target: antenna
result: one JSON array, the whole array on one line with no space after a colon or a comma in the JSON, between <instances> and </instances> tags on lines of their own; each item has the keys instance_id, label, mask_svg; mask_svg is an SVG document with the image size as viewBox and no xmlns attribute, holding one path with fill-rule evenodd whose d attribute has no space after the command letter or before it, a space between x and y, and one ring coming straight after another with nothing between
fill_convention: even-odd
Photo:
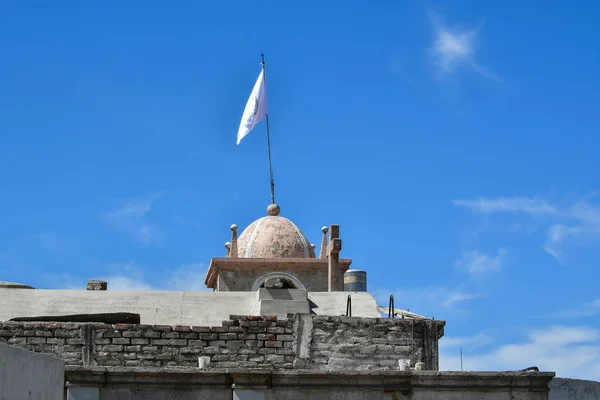
<instances>
[{"instance_id":1,"label":"antenna","mask_svg":"<svg viewBox=\"0 0 600 400\"><path fill-rule=\"evenodd\" d=\"M460 357L461 371L463 371L463 361L462 348L460 348Z\"/></svg>"}]
</instances>

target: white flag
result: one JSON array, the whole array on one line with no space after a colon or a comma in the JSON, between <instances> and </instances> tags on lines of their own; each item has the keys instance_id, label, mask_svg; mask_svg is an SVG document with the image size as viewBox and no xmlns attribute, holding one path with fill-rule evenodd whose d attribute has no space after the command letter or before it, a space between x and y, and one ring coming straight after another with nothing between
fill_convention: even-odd
<instances>
[{"instance_id":1,"label":"white flag","mask_svg":"<svg viewBox=\"0 0 600 400\"><path fill-rule=\"evenodd\" d=\"M240 141L260 122L266 117L267 111L266 86L264 75L264 69L261 69L261 71L250 96L246 105L239 128L237 136L237 144L239 145Z\"/></svg>"}]
</instances>

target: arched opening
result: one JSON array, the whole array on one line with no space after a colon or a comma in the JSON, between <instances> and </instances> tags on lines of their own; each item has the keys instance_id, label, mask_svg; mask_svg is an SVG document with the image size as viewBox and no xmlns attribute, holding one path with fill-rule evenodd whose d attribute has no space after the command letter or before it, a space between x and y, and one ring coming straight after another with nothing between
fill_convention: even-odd
<instances>
[{"instance_id":1,"label":"arched opening","mask_svg":"<svg viewBox=\"0 0 600 400\"><path fill-rule=\"evenodd\" d=\"M252 291L256 291L260 288L265 288L265 283L269 286L275 283L278 288L285 289L292 289L307 290L304 284L294 275L283 272L273 272L275 273L270 273L256 279L252 287ZM274 280L267 283L267 281L274 278Z\"/></svg>"},{"instance_id":2,"label":"arched opening","mask_svg":"<svg viewBox=\"0 0 600 400\"><path fill-rule=\"evenodd\" d=\"M273 288L273 284L277 285L274 288L283 289L298 289L296 285L289 279L284 277L278 276L276 277L272 277L265 280L262 283L262 284L258 287L263 288L267 285L271 288Z\"/></svg>"}]
</instances>

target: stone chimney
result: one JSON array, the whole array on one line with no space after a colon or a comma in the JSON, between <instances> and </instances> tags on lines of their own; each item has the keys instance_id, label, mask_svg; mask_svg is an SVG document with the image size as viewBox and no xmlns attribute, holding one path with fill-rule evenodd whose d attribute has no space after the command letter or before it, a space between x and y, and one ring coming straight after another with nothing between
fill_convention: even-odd
<instances>
[{"instance_id":1,"label":"stone chimney","mask_svg":"<svg viewBox=\"0 0 600 400\"><path fill-rule=\"evenodd\" d=\"M331 225L329 229L329 245L327 246L328 262L328 290L329 292L342 290L340 283L341 281L340 277L339 258L339 254L342 248L342 242L339 236L339 225Z\"/></svg>"},{"instance_id":2,"label":"stone chimney","mask_svg":"<svg viewBox=\"0 0 600 400\"><path fill-rule=\"evenodd\" d=\"M86 290L100 290L104 291L107 290L107 283L106 281L98 280L88 280Z\"/></svg>"}]
</instances>

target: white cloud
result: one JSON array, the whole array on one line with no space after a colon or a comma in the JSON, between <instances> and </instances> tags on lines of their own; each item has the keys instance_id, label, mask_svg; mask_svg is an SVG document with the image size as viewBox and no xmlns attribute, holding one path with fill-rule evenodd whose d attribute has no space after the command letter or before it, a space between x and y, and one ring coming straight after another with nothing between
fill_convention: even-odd
<instances>
[{"instance_id":1,"label":"white cloud","mask_svg":"<svg viewBox=\"0 0 600 400\"><path fill-rule=\"evenodd\" d=\"M558 326L553 326L546 330L539 330L532 333L530 337L534 343L552 348L564 346L573 343L594 342L598 337L598 330L594 328L582 327Z\"/></svg>"},{"instance_id":2,"label":"white cloud","mask_svg":"<svg viewBox=\"0 0 600 400\"><path fill-rule=\"evenodd\" d=\"M508 197L480 198L473 200L452 200L453 204L487 215L499 213L515 214L519 213L536 218L536 224L546 230L546 241L540 247L560 261L564 260L566 255L566 248L575 245L585 245L591 243L600 236L600 204L592 202L597 193L593 193L578 200L564 203L552 202L539 196L529 197Z\"/></svg>"},{"instance_id":3,"label":"white cloud","mask_svg":"<svg viewBox=\"0 0 600 400\"><path fill-rule=\"evenodd\" d=\"M589 203L578 203L570 207L568 213L572 218L582 222L587 226L596 229L600 226L600 207L597 205L593 205Z\"/></svg>"},{"instance_id":4,"label":"white cloud","mask_svg":"<svg viewBox=\"0 0 600 400\"><path fill-rule=\"evenodd\" d=\"M477 250L467 251L463 251L460 259L455 262L455 265L458 270L466 271L472 276L482 276L490 273L499 271L502 268L507 251L505 249L499 248L495 256Z\"/></svg>"},{"instance_id":5,"label":"white cloud","mask_svg":"<svg viewBox=\"0 0 600 400\"><path fill-rule=\"evenodd\" d=\"M144 282L142 271L136 267L134 263L111 263L108 267L111 273L96 278L92 277L91 279L100 279L108 282L108 290L120 291L127 290L132 290L136 291L151 290L150 284ZM83 288L81 286L76 288L77 289ZM73 288L72 283L70 288Z\"/></svg>"},{"instance_id":6,"label":"white cloud","mask_svg":"<svg viewBox=\"0 0 600 400\"><path fill-rule=\"evenodd\" d=\"M555 326L537 330L530 333L527 340L521 343L504 344L488 352L476 352L466 345L463 349L463 364L465 370L517 370L535 366L544 371L555 371L560 376L575 378L596 380L600 378L600 346L598 329L584 326ZM460 358L455 349L442 348L440 359L440 370L460 370Z\"/></svg>"},{"instance_id":7,"label":"white cloud","mask_svg":"<svg viewBox=\"0 0 600 400\"><path fill-rule=\"evenodd\" d=\"M151 210L153 203L164 194L153 194L141 198L129 199L125 201L118 207L115 210L103 213L104 217L112 224L118 228L130 234L137 240L146 244L158 239L160 235L156 228L147 222L145 217Z\"/></svg>"},{"instance_id":8,"label":"white cloud","mask_svg":"<svg viewBox=\"0 0 600 400\"><path fill-rule=\"evenodd\" d=\"M106 281L110 284L109 285L108 289L114 291L146 291L151 290L151 286L139 279L135 279L130 277L117 275L110 276L100 278Z\"/></svg>"},{"instance_id":9,"label":"white cloud","mask_svg":"<svg viewBox=\"0 0 600 400\"><path fill-rule=\"evenodd\" d=\"M463 63L467 62L472 58L474 41L478 32L477 30L467 31L455 31L453 32L442 27L438 27L437 34L434 44L434 51L438 58L439 67L446 72L452 72Z\"/></svg>"},{"instance_id":10,"label":"white cloud","mask_svg":"<svg viewBox=\"0 0 600 400\"><path fill-rule=\"evenodd\" d=\"M439 342L439 347L445 349L461 347L476 348L484 346L489 344L492 340L487 334L479 333L473 336L453 337L442 337Z\"/></svg>"},{"instance_id":11,"label":"white cloud","mask_svg":"<svg viewBox=\"0 0 600 400\"><path fill-rule=\"evenodd\" d=\"M547 252L558 260L563 260L565 257L565 253L563 249L563 242L570 237L574 237L582 234L584 231L582 227L571 227L560 224L556 224L549 227L546 232L547 236L547 242L541 247Z\"/></svg>"},{"instance_id":12,"label":"white cloud","mask_svg":"<svg viewBox=\"0 0 600 400\"><path fill-rule=\"evenodd\" d=\"M171 290L186 291L203 291L208 290L204 284L206 273L206 269L205 264L199 263L197 264L183 265L181 266L173 272L171 277L167 282L167 288Z\"/></svg>"},{"instance_id":13,"label":"white cloud","mask_svg":"<svg viewBox=\"0 0 600 400\"><path fill-rule=\"evenodd\" d=\"M447 298L442 301L442 305L447 308L450 308L461 302L467 301L488 296L484 293L469 293L455 292L451 292L447 294Z\"/></svg>"},{"instance_id":14,"label":"white cloud","mask_svg":"<svg viewBox=\"0 0 600 400\"><path fill-rule=\"evenodd\" d=\"M522 212L530 214L555 214L557 210L555 206L550 204L545 200L538 197L497 197L495 198L480 198L473 200L451 200L455 205L469 208L481 213L488 214L500 212Z\"/></svg>"},{"instance_id":15,"label":"white cloud","mask_svg":"<svg viewBox=\"0 0 600 400\"><path fill-rule=\"evenodd\" d=\"M547 242L542 246L544 250L559 260L565 259L565 247L574 244L583 245L586 240L600 236L600 205L591 203L587 199L566 207L563 211L563 216L564 222L554 224L547 229Z\"/></svg>"},{"instance_id":16,"label":"white cloud","mask_svg":"<svg viewBox=\"0 0 600 400\"><path fill-rule=\"evenodd\" d=\"M600 314L600 298L593 301L584 303L584 304L576 309L566 310L568 311L563 311L553 314L552 317L561 318L582 318L595 316Z\"/></svg>"},{"instance_id":17,"label":"white cloud","mask_svg":"<svg viewBox=\"0 0 600 400\"><path fill-rule=\"evenodd\" d=\"M484 293L474 293L459 289L452 289L442 286L428 286L430 287L412 288L410 289L402 288L394 290L388 289L375 288L370 292L375 293L375 297L379 305L387 308L389 304L389 296L393 294L394 298L395 308L407 310L429 317L449 313L463 313L467 311L462 308L463 304L471 300L488 296Z\"/></svg>"},{"instance_id":18,"label":"white cloud","mask_svg":"<svg viewBox=\"0 0 600 400\"><path fill-rule=\"evenodd\" d=\"M448 74L454 74L459 68L467 67L475 71L483 76L497 80L503 79L478 63L475 57L477 46L477 37L480 31L480 27L473 29L451 28L442 23L437 15L433 15L432 20L435 32L434 42L431 48L431 52L435 64L441 73Z\"/></svg>"}]
</instances>

